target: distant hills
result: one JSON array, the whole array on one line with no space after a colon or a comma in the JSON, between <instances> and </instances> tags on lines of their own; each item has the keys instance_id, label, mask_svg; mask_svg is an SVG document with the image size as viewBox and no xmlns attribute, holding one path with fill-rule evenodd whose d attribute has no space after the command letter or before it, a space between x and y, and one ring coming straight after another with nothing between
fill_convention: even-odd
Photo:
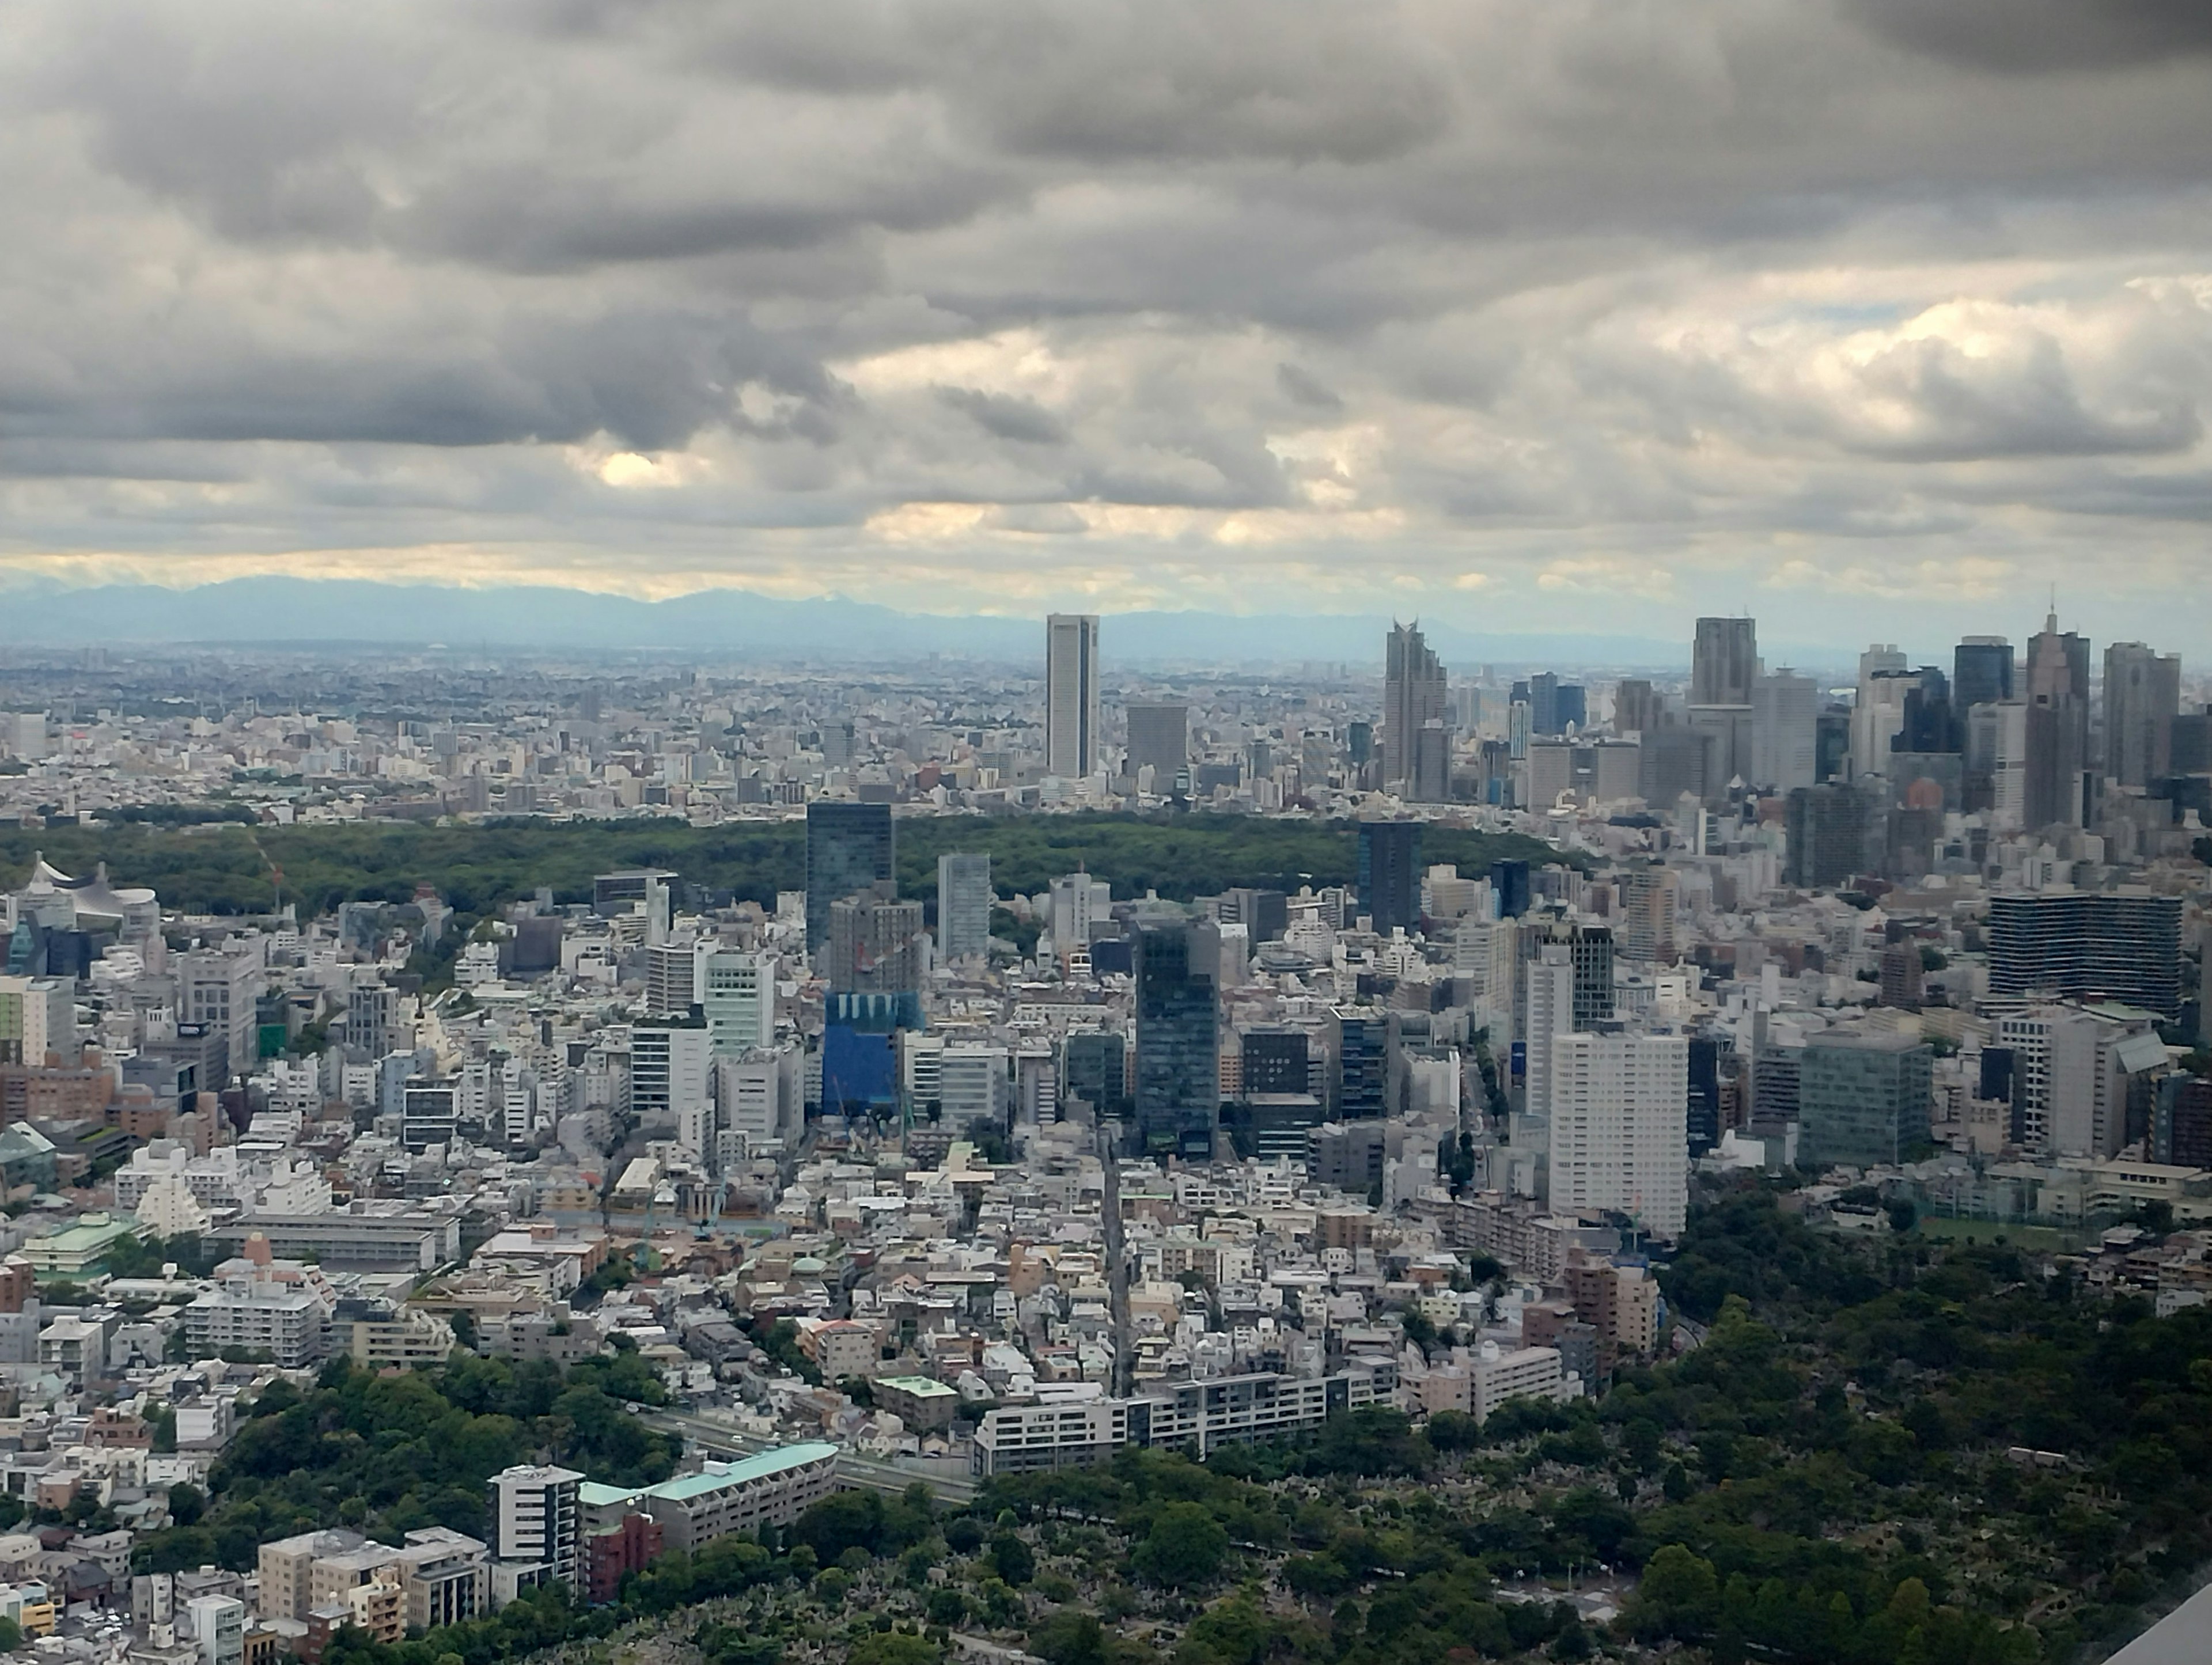
<instances>
[{"instance_id":1,"label":"distant hills","mask_svg":"<svg viewBox=\"0 0 2212 1665\"><path fill-rule=\"evenodd\" d=\"M1042 660L1042 635L1039 619L913 614L846 599L788 600L724 588L654 603L553 586L466 588L261 575L179 590L143 585L0 589L0 646L192 644L441 646L459 651L489 647L561 652L666 650L777 663L912 663L938 654L1023 667ZM1138 665L1380 664L1389 618L1379 616L1261 615L1154 611L1105 615L1101 648L1109 661ZM1478 633L1436 621L1424 625L1431 645L1455 667L1534 665L1680 669L1688 662L1688 631L1679 640L1568 633Z\"/></svg>"}]
</instances>

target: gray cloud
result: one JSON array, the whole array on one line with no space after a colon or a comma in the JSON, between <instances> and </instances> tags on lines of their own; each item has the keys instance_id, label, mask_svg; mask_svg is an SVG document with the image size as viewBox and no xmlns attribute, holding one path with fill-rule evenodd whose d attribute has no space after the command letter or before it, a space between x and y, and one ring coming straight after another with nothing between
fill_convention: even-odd
<instances>
[{"instance_id":1,"label":"gray cloud","mask_svg":"<svg viewBox=\"0 0 2212 1665\"><path fill-rule=\"evenodd\" d=\"M2212 10L2191 0L1847 0L1848 9L1883 35L1915 51L1928 52L1956 63L2002 72L2058 73L2134 65L2212 52Z\"/></svg>"},{"instance_id":2,"label":"gray cloud","mask_svg":"<svg viewBox=\"0 0 2212 1665\"><path fill-rule=\"evenodd\" d=\"M1014 9L988 0L589 0L335 9L241 0L151 13L111 0L29 0L0 78L0 559L86 576L116 561L240 562L653 586L753 581L787 592L904 583L929 607L1106 595L1104 605L1366 606L1382 584L1434 608L1650 626L1651 607L1770 602L1826 629L1861 596L1961 605L1945 550L2027 579L2089 560L2122 585L2171 577L2164 540L2201 537L2212 386L2212 26L2204 9L2142 0L1505 4L1427 0L1054 0Z\"/></svg>"}]
</instances>

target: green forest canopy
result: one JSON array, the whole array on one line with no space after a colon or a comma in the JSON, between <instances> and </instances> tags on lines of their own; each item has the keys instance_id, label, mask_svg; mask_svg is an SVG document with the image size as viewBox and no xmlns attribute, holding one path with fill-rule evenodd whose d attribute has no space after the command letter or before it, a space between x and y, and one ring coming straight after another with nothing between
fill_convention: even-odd
<instances>
[{"instance_id":1,"label":"green forest canopy","mask_svg":"<svg viewBox=\"0 0 2212 1665\"><path fill-rule=\"evenodd\" d=\"M406 902L427 882L459 911L478 914L550 885L560 902L589 901L594 874L637 866L663 866L708 890L771 906L778 891L804 887L804 823L756 822L702 829L673 819L601 823L507 822L449 826L368 823L253 829L230 823L0 829L0 885L20 886L38 852L64 871L87 872L105 860L116 883L154 886L166 905L198 913L265 912L275 899L274 868L282 868L285 897L311 913L353 900ZM1355 823L1208 815L1091 814L1006 817L974 816L902 818L897 823L899 884L903 895L934 896L937 856L951 851L988 852L999 894L1035 894L1079 865L1111 884L1117 897L1152 891L1181 901L1241 885L1295 889L1352 884L1357 870ZM1424 864L1450 863L1471 877L1508 858L1538 864L1576 860L1524 836L1425 826L1420 847Z\"/></svg>"}]
</instances>

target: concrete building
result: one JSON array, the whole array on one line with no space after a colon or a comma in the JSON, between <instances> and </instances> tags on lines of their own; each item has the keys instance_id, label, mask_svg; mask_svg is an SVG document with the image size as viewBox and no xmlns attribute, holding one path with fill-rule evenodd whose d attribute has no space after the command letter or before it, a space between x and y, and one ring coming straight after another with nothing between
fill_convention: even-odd
<instances>
[{"instance_id":1,"label":"concrete building","mask_svg":"<svg viewBox=\"0 0 2212 1665\"><path fill-rule=\"evenodd\" d=\"M939 858L937 941L939 958L948 962L982 957L988 951L992 911L996 901L991 878L991 859L988 853L968 854L947 853Z\"/></svg>"},{"instance_id":2,"label":"concrete building","mask_svg":"<svg viewBox=\"0 0 2212 1665\"><path fill-rule=\"evenodd\" d=\"M1063 779L1085 779L1097 771L1100 720L1099 620L1096 615L1052 614L1047 619L1045 768L1047 775Z\"/></svg>"},{"instance_id":3,"label":"concrete building","mask_svg":"<svg viewBox=\"0 0 2212 1665\"><path fill-rule=\"evenodd\" d=\"M678 1476L648 1487L629 1490L586 1482L577 1492L586 1531L601 1531L628 1516L644 1515L654 1521L667 1549L692 1552L730 1533L754 1534L764 1525L787 1525L833 1491L839 1447L817 1441L777 1449L726 1461L709 1460L698 1473Z\"/></svg>"},{"instance_id":4,"label":"concrete building","mask_svg":"<svg viewBox=\"0 0 2212 1665\"><path fill-rule=\"evenodd\" d=\"M1687 1202L1687 1041L1680 1036L1571 1034L1554 1036L1551 1044L1549 1194L1553 1208L1570 1212L1612 1212L1626 1215L1658 1238L1672 1241L1683 1230Z\"/></svg>"},{"instance_id":5,"label":"concrete building","mask_svg":"<svg viewBox=\"0 0 2212 1665\"><path fill-rule=\"evenodd\" d=\"M496 1562L546 1568L549 1581L575 1587L578 1572L580 1522L578 1488L585 1482L582 1474L554 1466L517 1466L489 1477L487 1517L492 1530L490 1553Z\"/></svg>"},{"instance_id":6,"label":"concrete building","mask_svg":"<svg viewBox=\"0 0 2212 1665\"><path fill-rule=\"evenodd\" d=\"M1916 1035L1887 1029L1832 1029L1808 1036L1798 1065L1799 1165L1865 1167L1897 1164L1929 1139L1933 1053Z\"/></svg>"}]
</instances>

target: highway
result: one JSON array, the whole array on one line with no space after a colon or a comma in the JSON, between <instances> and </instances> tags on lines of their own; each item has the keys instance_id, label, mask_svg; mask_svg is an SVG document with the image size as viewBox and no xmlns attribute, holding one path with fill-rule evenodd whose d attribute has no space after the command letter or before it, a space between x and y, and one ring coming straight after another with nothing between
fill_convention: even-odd
<instances>
[{"instance_id":1,"label":"highway","mask_svg":"<svg viewBox=\"0 0 2212 1665\"><path fill-rule=\"evenodd\" d=\"M918 1481L927 1486L940 1502L962 1506L972 1501L978 1489L973 1479L925 1474L847 1450L841 1452L836 1469L840 1480L847 1485L898 1495ZM641 1419L650 1425L679 1435L690 1445L715 1456L753 1455L789 1443L743 1433L726 1423L696 1413L665 1410L641 1413Z\"/></svg>"}]
</instances>

